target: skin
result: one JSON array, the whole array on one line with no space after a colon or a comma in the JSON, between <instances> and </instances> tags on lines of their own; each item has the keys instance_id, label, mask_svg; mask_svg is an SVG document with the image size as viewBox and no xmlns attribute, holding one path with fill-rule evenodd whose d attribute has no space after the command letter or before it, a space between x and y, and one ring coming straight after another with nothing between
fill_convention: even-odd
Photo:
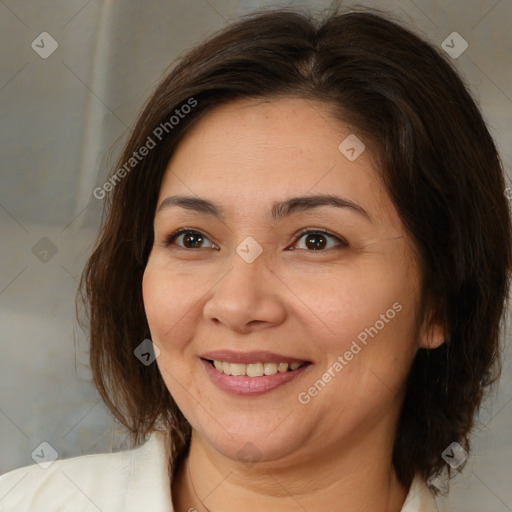
<instances>
[{"instance_id":1,"label":"skin","mask_svg":"<svg viewBox=\"0 0 512 512\"><path fill-rule=\"evenodd\" d=\"M444 326L418 318L421 276L415 250L383 185L368 145L356 161L349 161L337 147L354 130L332 117L328 105L297 98L281 98L262 101L239 100L210 111L184 138L170 160L161 187L158 203L175 194L198 196L219 203L227 212L224 220L175 206L156 213L154 221L155 240L143 278L143 298L153 341L161 351L156 361L167 387L193 429L189 454L172 482L175 511L204 510L231 512L236 510L282 512L322 510L367 511L399 512L408 491L397 479L390 460L405 381L418 348L437 348L444 340ZM258 397L235 396L217 388L205 372L198 355L217 349L275 351L313 363L298 379ZM267 216L274 202L293 196L326 193L348 198L366 210L372 221L349 209L326 206L296 213L273 223ZM296 398L313 386L366 327L372 326L397 302L402 308L307 405ZM166 247L165 238L181 227L192 228L206 237L197 249L185 244L182 236ZM247 263L235 250L250 235L264 251L253 263ZM305 235L295 242L294 235L306 227L330 232L341 239L318 235L325 248L315 251ZM244 464L237 453L248 443L254 444L261 458L256 464Z\"/></svg>"}]
</instances>

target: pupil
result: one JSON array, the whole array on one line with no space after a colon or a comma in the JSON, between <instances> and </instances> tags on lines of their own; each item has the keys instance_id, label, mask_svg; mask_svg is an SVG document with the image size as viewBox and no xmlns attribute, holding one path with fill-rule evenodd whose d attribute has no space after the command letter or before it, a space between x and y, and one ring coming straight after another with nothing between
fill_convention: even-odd
<instances>
[{"instance_id":1,"label":"pupil","mask_svg":"<svg viewBox=\"0 0 512 512\"><path fill-rule=\"evenodd\" d=\"M326 246L325 242L325 238L323 235L319 234L311 234L307 236L306 241L306 245L309 247L310 242L311 242L313 250L323 249L322 248ZM316 243L310 241L317 239L319 239L317 238L322 238L324 242Z\"/></svg>"},{"instance_id":2,"label":"pupil","mask_svg":"<svg viewBox=\"0 0 512 512\"><path fill-rule=\"evenodd\" d=\"M198 242L201 243L203 237L192 232L187 232L184 236L184 244L190 244L195 247Z\"/></svg>"}]
</instances>

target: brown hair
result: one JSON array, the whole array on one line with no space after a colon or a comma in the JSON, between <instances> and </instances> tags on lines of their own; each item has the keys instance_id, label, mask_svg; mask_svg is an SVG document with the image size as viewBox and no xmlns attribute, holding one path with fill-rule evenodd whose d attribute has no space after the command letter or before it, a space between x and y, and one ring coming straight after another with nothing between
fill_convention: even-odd
<instances>
[{"instance_id":1,"label":"brown hair","mask_svg":"<svg viewBox=\"0 0 512 512\"><path fill-rule=\"evenodd\" d=\"M508 274L511 262L511 225L502 166L496 148L480 112L460 77L442 53L381 11L331 12L321 23L302 13L281 9L253 13L228 26L184 55L158 86L142 110L118 164L126 170L112 174L104 221L97 245L84 270L81 281L81 297L87 308L91 343L90 362L95 386L116 418L129 430L134 445L141 443L160 420L172 433L174 454L184 453L190 434L190 426L168 392L156 364L144 365L134 354L134 349L150 335L142 299L141 280L153 242L153 220L162 177L171 155L189 127L216 106L240 98L273 98L291 96L326 102L341 121L355 128L378 156L382 178L404 224L420 249L423 274L422 315L430 308L445 321L451 336L436 350L419 349L412 365L396 435L392 462L401 481L408 486L416 472L426 479L440 473L446 465L440 454L455 440L469 451L468 436L486 388L497 379L500 371L500 330L509 289ZM128 170L125 163L151 139L157 145Z\"/></svg>"}]
</instances>

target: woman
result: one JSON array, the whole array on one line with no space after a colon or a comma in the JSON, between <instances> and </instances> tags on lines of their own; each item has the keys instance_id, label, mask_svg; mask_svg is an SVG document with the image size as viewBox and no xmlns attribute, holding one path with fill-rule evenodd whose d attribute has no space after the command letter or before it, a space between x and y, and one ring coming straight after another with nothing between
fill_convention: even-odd
<instances>
[{"instance_id":1,"label":"woman","mask_svg":"<svg viewBox=\"0 0 512 512\"><path fill-rule=\"evenodd\" d=\"M111 454L97 454L55 461L47 470L36 465L12 471L0 479L1 510L83 510L268 511L323 510L405 512L438 510L429 480L462 467L469 451L468 437L484 392L498 376L500 325L506 303L511 255L511 225L500 156L478 109L456 72L438 51L385 15L372 12L332 13L320 23L298 13L284 10L255 13L228 27L185 55L147 101L113 175L93 194L111 199L98 244L82 275L82 292L89 314L92 371L97 389L117 419L131 432L135 449Z\"/></svg>"}]
</instances>

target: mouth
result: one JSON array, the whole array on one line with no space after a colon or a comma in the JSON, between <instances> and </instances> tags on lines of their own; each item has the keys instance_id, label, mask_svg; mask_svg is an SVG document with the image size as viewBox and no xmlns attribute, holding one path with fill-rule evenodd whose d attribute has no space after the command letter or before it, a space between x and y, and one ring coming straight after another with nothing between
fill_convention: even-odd
<instances>
[{"instance_id":1,"label":"mouth","mask_svg":"<svg viewBox=\"0 0 512 512\"><path fill-rule=\"evenodd\" d=\"M206 361L219 372L227 375L243 377L244 376L258 378L256 377L270 376L282 373L293 372L310 363L305 361L301 362L262 362L256 361L248 364L240 363L235 363L224 361L203 359Z\"/></svg>"},{"instance_id":2,"label":"mouth","mask_svg":"<svg viewBox=\"0 0 512 512\"><path fill-rule=\"evenodd\" d=\"M200 360L210 381L224 392L241 396L255 396L267 393L286 384L298 379L313 366L312 362L297 359L293 357L265 352L238 353L229 351L219 351L201 355Z\"/></svg>"}]
</instances>

